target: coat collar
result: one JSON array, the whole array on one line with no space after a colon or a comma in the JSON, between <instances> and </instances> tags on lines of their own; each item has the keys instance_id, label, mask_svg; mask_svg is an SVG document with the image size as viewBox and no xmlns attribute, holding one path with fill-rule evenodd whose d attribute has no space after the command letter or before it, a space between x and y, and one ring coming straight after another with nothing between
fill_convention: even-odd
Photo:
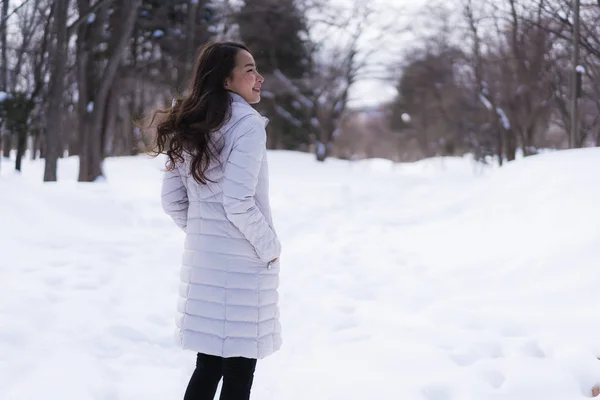
<instances>
[{"instance_id":1,"label":"coat collar","mask_svg":"<svg viewBox=\"0 0 600 400\"><path fill-rule=\"evenodd\" d=\"M232 103L236 103L249 107L254 113L262 118L264 122L266 127L270 121L269 118L263 116L248 103L243 97L236 93L229 91L229 95L232 101Z\"/></svg>"},{"instance_id":2,"label":"coat collar","mask_svg":"<svg viewBox=\"0 0 600 400\"><path fill-rule=\"evenodd\" d=\"M243 99L243 97L236 93L229 91L228 90L229 95L232 100L232 102L239 103L241 103L245 105L250 106L250 105L247 101Z\"/></svg>"}]
</instances>

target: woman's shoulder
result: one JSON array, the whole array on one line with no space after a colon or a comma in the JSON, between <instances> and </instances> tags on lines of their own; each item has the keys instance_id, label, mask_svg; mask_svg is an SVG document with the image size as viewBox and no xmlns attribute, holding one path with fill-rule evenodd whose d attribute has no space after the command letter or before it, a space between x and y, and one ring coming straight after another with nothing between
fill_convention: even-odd
<instances>
[{"instance_id":1,"label":"woman's shoulder","mask_svg":"<svg viewBox=\"0 0 600 400\"><path fill-rule=\"evenodd\" d=\"M264 117L257 111L249 105L237 105L234 103L232 107L231 117L228 122L229 128L235 132L243 132L253 127L260 128L265 128L268 121L267 117Z\"/></svg>"}]
</instances>

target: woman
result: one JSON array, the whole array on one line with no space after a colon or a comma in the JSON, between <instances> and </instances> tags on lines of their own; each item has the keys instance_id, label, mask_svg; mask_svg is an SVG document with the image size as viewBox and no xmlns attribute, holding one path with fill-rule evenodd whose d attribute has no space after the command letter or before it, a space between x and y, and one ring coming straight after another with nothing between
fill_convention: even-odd
<instances>
[{"instance_id":1,"label":"woman","mask_svg":"<svg viewBox=\"0 0 600 400\"><path fill-rule=\"evenodd\" d=\"M264 78L258 73L253 57L244 45L232 42L210 42L202 47L196 62L188 96L174 103L157 126L157 153L166 153L168 158L162 186L162 204L165 211L186 234L182 264L178 328L178 338L183 348L197 351L196 367L185 393L185 400L213 400L219 381L223 378L220 400L249 399L256 361L277 351L281 345L277 287L281 246L272 223L268 194L269 189L266 150L266 120L249 105L260 102L260 91Z\"/></svg>"}]
</instances>

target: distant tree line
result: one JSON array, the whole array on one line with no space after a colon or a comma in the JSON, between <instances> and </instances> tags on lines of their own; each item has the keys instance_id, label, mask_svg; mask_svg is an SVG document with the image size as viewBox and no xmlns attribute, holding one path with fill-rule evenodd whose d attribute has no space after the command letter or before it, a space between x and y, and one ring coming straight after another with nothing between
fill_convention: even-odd
<instances>
[{"instance_id":1,"label":"distant tree line","mask_svg":"<svg viewBox=\"0 0 600 400\"><path fill-rule=\"evenodd\" d=\"M147 150L153 139L135 127L134 121L145 117L152 108L169 105L174 97L184 94L197 49L208 40L239 39L249 46L266 78L259 110L269 117L268 148L312 151L320 162L331 156L347 158L374 157L408 160L439 155L473 154L477 160L511 161L520 153L534 155L542 148L563 148L571 131L571 76L577 66L579 117L575 147L600 144L600 0L583 0L580 12L580 61L573 65L574 2L561 0L454 0L454 4L429 5L423 13L385 27L381 22L382 12L389 14L392 10L374 10L370 3L358 0L345 6L326 0L106 0L0 0L0 138L3 158L16 151L15 168L20 171L27 148L33 158L42 157L45 161L44 181L56 181L57 160L66 155L79 156L79 181L94 181L103 175L102 164L105 157L134 155ZM398 98L373 109L351 108L350 93L358 81L375 78L397 83ZM381 65L382 39L411 37L402 51Z\"/></svg>"},{"instance_id":2,"label":"distant tree line","mask_svg":"<svg viewBox=\"0 0 600 400\"><path fill-rule=\"evenodd\" d=\"M574 2L561 0L460 0L460 13L452 11L447 4L428 8L427 17L433 26L407 52L398 85L399 96L389 109L392 128L406 142L412 141L424 156L472 153L481 159L492 158L500 162L514 160L518 152L526 156L536 154L540 148L563 148L569 145L568 136L571 132L571 87L573 70L578 69L576 82L580 121L572 147L600 146L600 1L582 1L580 11L580 60L573 65Z\"/></svg>"},{"instance_id":3,"label":"distant tree line","mask_svg":"<svg viewBox=\"0 0 600 400\"><path fill-rule=\"evenodd\" d=\"M152 141L132 123L153 108L168 105L173 98L184 93L197 50L207 40L241 40L251 48L263 73L267 76L263 102L257 107L270 118L268 147L272 149L314 150L318 159L324 160L328 155L348 101L348 91L366 65L358 55L358 41L364 24L372 13L366 6L339 7L325 1L279 0L246 0L235 4L226 0L22 0L2 0L0 79L0 125L3 157L8 157L11 150L16 150L16 170L22 169L22 158L29 146L33 158L45 158L45 181L56 181L57 160L67 154L79 156L79 181L94 181L103 174L102 163L106 157L132 155L147 149ZM336 39L317 40L312 37L319 30L322 38L327 30L337 33ZM309 21L308 12L320 16Z\"/></svg>"}]
</instances>

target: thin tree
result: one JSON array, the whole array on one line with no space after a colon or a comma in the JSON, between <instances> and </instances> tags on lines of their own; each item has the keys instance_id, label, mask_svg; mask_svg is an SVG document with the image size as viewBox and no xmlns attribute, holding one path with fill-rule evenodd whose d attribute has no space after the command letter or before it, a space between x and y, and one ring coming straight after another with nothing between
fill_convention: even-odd
<instances>
[{"instance_id":1,"label":"thin tree","mask_svg":"<svg viewBox=\"0 0 600 400\"><path fill-rule=\"evenodd\" d=\"M50 86L48 97L48 106L46 114L47 127L45 145L45 160L44 181L57 181L57 162L60 155L61 144L60 141L60 134L62 130L62 119L61 108L63 101L65 74L65 66L67 62L67 46L68 42L67 27L67 21L69 5L69 0L55 0L53 6L54 23L53 24L53 34L56 38L54 44L51 60Z\"/></svg>"}]
</instances>

